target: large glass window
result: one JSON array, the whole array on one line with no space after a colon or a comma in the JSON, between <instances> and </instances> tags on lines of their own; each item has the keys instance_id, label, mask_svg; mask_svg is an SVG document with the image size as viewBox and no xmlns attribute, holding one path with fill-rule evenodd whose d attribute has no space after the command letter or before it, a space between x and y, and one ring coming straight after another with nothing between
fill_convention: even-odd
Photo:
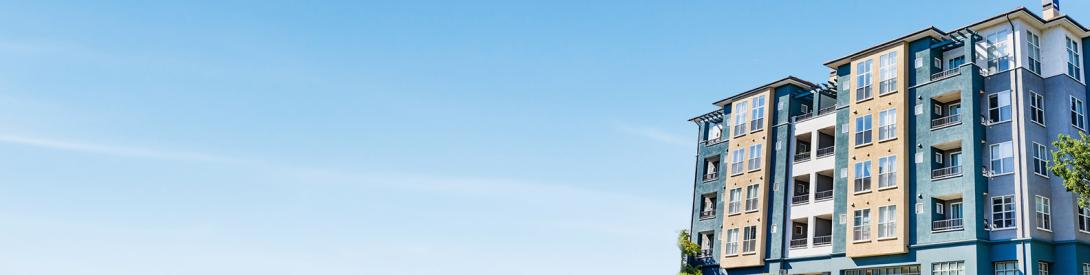
<instances>
[{"instance_id":1,"label":"large glass window","mask_svg":"<svg viewBox=\"0 0 1090 275\"><path fill-rule=\"evenodd\" d=\"M863 161L855 163L854 172L854 193L863 192L871 190L871 180L870 182L871 173L870 171L871 161Z\"/></svg>"},{"instance_id":2,"label":"large glass window","mask_svg":"<svg viewBox=\"0 0 1090 275\"><path fill-rule=\"evenodd\" d=\"M879 136L878 140L881 141L892 139L896 137L896 109L889 109L880 112L879 115L880 120L879 123Z\"/></svg>"},{"instance_id":3,"label":"large glass window","mask_svg":"<svg viewBox=\"0 0 1090 275\"><path fill-rule=\"evenodd\" d=\"M989 117L989 123L996 123L1010 121L1011 117L1011 99L1009 90L989 95L988 99Z\"/></svg>"},{"instance_id":4,"label":"large glass window","mask_svg":"<svg viewBox=\"0 0 1090 275\"><path fill-rule=\"evenodd\" d=\"M1038 263L1038 274L1041 275L1047 275L1051 274L1050 271L1050 265L1048 262L1040 261Z\"/></svg>"},{"instance_id":5,"label":"large glass window","mask_svg":"<svg viewBox=\"0 0 1090 275\"><path fill-rule=\"evenodd\" d=\"M1078 209L1078 226L1079 230L1090 234L1090 207L1082 207Z\"/></svg>"},{"instance_id":6,"label":"large glass window","mask_svg":"<svg viewBox=\"0 0 1090 275\"><path fill-rule=\"evenodd\" d=\"M748 226L743 228L743 244L742 253L750 253L755 252L756 246L756 241L757 231L756 226Z\"/></svg>"},{"instance_id":7,"label":"large glass window","mask_svg":"<svg viewBox=\"0 0 1090 275\"><path fill-rule=\"evenodd\" d=\"M856 101L860 101L872 98L873 97L871 84L872 80L871 72L872 64L872 60L869 59L856 64L856 78L857 82L856 89Z\"/></svg>"},{"instance_id":8,"label":"large glass window","mask_svg":"<svg viewBox=\"0 0 1090 275\"><path fill-rule=\"evenodd\" d=\"M1043 230L1051 230L1050 199L1042 196L1036 196L1035 202L1036 220L1036 228Z\"/></svg>"},{"instance_id":9,"label":"large glass window","mask_svg":"<svg viewBox=\"0 0 1090 275\"><path fill-rule=\"evenodd\" d=\"M742 193L741 188L734 188L729 191L729 195L728 212L731 214L739 213L741 210L741 201Z\"/></svg>"},{"instance_id":10,"label":"large glass window","mask_svg":"<svg viewBox=\"0 0 1090 275\"><path fill-rule=\"evenodd\" d=\"M1005 196L997 196L992 198L992 216L993 228L999 229L1014 228L1014 213L1013 195L1007 195Z\"/></svg>"},{"instance_id":11,"label":"large glass window","mask_svg":"<svg viewBox=\"0 0 1090 275\"><path fill-rule=\"evenodd\" d=\"M878 166L879 173L878 186L879 189L896 186L896 156L887 156L879 159Z\"/></svg>"},{"instance_id":12,"label":"large glass window","mask_svg":"<svg viewBox=\"0 0 1090 275\"><path fill-rule=\"evenodd\" d=\"M1082 80L1082 76L1080 64L1080 53L1079 42L1069 37L1065 37L1066 41L1067 53L1068 53L1067 58L1068 75L1072 77L1077 80Z\"/></svg>"},{"instance_id":13,"label":"large glass window","mask_svg":"<svg viewBox=\"0 0 1090 275\"><path fill-rule=\"evenodd\" d=\"M879 94L884 94L896 91L897 80L897 52L894 51L880 56L880 84L879 82L880 89Z\"/></svg>"},{"instance_id":14,"label":"large glass window","mask_svg":"<svg viewBox=\"0 0 1090 275\"><path fill-rule=\"evenodd\" d=\"M1034 73L1041 74L1040 49L1040 40L1039 36L1030 31L1026 30L1029 51L1028 52L1028 69Z\"/></svg>"},{"instance_id":15,"label":"large glass window","mask_svg":"<svg viewBox=\"0 0 1090 275\"><path fill-rule=\"evenodd\" d=\"M953 261L949 262L941 262L932 264L932 275L964 275L964 261Z\"/></svg>"},{"instance_id":16,"label":"large glass window","mask_svg":"<svg viewBox=\"0 0 1090 275\"><path fill-rule=\"evenodd\" d=\"M999 30L986 35L987 59L988 73L992 74L1010 69L1009 59L1010 55L1009 50L1009 32L1006 30Z\"/></svg>"},{"instance_id":17,"label":"large glass window","mask_svg":"<svg viewBox=\"0 0 1090 275\"><path fill-rule=\"evenodd\" d=\"M1035 122L1042 125L1045 125L1045 111L1044 113L1045 105L1045 101L1043 96L1035 92L1030 92L1030 109L1031 121Z\"/></svg>"},{"instance_id":18,"label":"large glass window","mask_svg":"<svg viewBox=\"0 0 1090 275\"><path fill-rule=\"evenodd\" d=\"M744 160L745 156L744 152L745 152L744 148L741 148L733 152L731 166L731 171L732 175L741 174L744 170Z\"/></svg>"},{"instance_id":19,"label":"large glass window","mask_svg":"<svg viewBox=\"0 0 1090 275\"><path fill-rule=\"evenodd\" d=\"M879 213L878 236L879 239L884 238L890 238L895 237L896 233L896 205L890 205L888 206L879 207Z\"/></svg>"},{"instance_id":20,"label":"large glass window","mask_svg":"<svg viewBox=\"0 0 1090 275\"><path fill-rule=\"evenodd\" d=\"M752 211L757 210L758 206L757 204L760 192L758 184L754 184L746 187L746 194L745 211Z\"/></svg>"},{"instance_id":21,"label":"large glass window","mask_svg":"<svg viewBox=\"0 0 1090 275\"><path fill-rule=\"evenodd\" d=\"M752 102L753 105L751 114L752 118L750 122L750 127L751 131L757 131L763 129L765 116L764 111L765 109L766 99L764 95L762 95L755 98Z\"/></svg>"},{"instance_id":22,"label":"large glass window","mask_svg":"<svg viewBox=\"0 0 1090 275\"><path fill-rule=\"evenodd\" d=\"M992 144L989 149L991 172L992 175L1001 175L1011 173L1013 172L1013 160L1012 145L1010 141L996 144Z\"/></svg>"},{"instance_id":23,"label":"large glass window","mask_svg":"<svg viewBox=\"0 0 1090 275\"><path fill-rule=\"evenodd\" d=\"M1083 101L1079 99L1072 96L1070 99L1071 121L1072 125L1079 129L1083 130L1086 129L1085 108Z\"/></svg>"},{"instance_id":24,"label":"large glass window","mask_svg":"<svg viewBox=\"0 0 1090 275\"><path fill-rule=\"evenodd\" d=\"M762 148L762 144L754 144L749 147L750 152L748 162L748 166L750 171L761 169L761 157L763 152Z\"/></svg>"},{"instance_id":25,"label":"large glass window","mask_svg":"<svg viewBox=\"0 0 1090 275\"><path fill-rule=\"evenodd\" d=\"M1019 273L1017 265L1017 261L1005 261L1001 262L995 262L994 267L995 275L1019 275Z\"/></svg>"},{"instance_id":26,"label":"large glass window","mask_svg":"<svg viewBox=\"0 0 1090 275\"><path fill-rule=\"evenodd\" d=\"M869 226L870 220L870 209L863 209L859 210L855 210L853 218L853 241L858 241L869 240L870 236Z\"/></svg>"},{"instance_id":27,"label":"large glass window","mask_svg":"<svg viewBox=\"0 0 1090 275\"><path fill-rule=\"evenodd\" d=\"M725 242L725 247L724 255L738 255L738 237L739 233L737 228L727 230Z\"/></svg>"},{"instance_id":28,"label":"large glass window","mask_svg":"<svg viewBox=\"0 0 1090 275\"><path fill-rule=\"evenodd\" d=\"M856 118L855 137L855 144L856 146L868 144L872 142L872 117L870 114L859 117Z\"/></svg>"},{"instance_id":29,"label":"large glass window","mask_svg":"<svg viewBox=\"0 0 1090 275\"><path fill-rule=\"evenodd\" d=\"M1034 173L1043 176L1047 177L1049 154L1047 148L1043 145L1037 143L1033 143L1034 147L1033 156L1033 165Z\"/></svg>"},{"instance_id":30,"label":"large glass window","mask_svg":"<svg viewBox=\"0 0 1090 275\"><path fill-rule=\"evenodd\" d=\"M747 133L746 127L747 123L745 110L747 109L747 102L742 102L735 104L735 110L739 110L733 114L734 118L733 136L737 137L743 135Z\"/></svg>"}]
</instances>

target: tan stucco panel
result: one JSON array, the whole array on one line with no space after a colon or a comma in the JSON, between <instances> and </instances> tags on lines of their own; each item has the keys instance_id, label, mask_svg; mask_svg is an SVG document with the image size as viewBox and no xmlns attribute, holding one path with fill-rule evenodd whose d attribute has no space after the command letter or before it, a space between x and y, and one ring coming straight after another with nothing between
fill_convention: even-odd
<instances>
[{"instance_id":1,"label":"tan stucco panel","mask_svg":"<svg viewBox=\"0 0 1090 275\"><path fill-rule=\"evenodd\" d=\"M771 146L769 142L771 138L769 134L772 121L771 117L773 105L772 88L752 96L735 101L732 106L732 113L743 111L747 113L747 124L752 118L751 110L753 99L760 96L765 96L764 121L762 129L757 131L747 128L748 134L735 137L732 132L727 155L727 163L723 167L728 175L723 192L724 198L728 198L730 189L743 188L743 201L741 213L733 214L727 213L723 220L723 232L721 252L725 253L725 234L730 229L739 228L739 254L734 256L721 255L720 263L722 267L729 268L761 266L766 253L765 249L767 221L765 220L768 201L765 195L769 193L768 175L769 171ZM745 148L745 159L748 160L749 153L748 148L755 144L762 144L761 161L761 169L750 171L747 166L741 174L731 176L730 165L734 151ZM742 253L743 227L757 225L756 251L752 253ZM745 193L745 187L759 183L760 195L757 202L758 210L749 212L744 211ZM742 102L747 102L747 110L740 110L733 107ZM733 120L730 120L731 125L733 128Z\"/></svg>"}]
</instances>

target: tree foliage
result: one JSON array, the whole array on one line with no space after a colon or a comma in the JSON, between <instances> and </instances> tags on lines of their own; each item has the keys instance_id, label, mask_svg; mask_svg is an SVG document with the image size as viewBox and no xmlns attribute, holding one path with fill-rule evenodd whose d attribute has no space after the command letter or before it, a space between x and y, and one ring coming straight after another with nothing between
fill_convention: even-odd
<instances>
[{"instance_id":1,"label":"tree foliage","mask_svg":"<svg viewBox=\"0 0 1090 275\"><path fill-rule=\"evenodd\" d=\"M1090 167L1090 136L1080 132L1078 139L1067 135L1061 134L1053 144L1052 158L1053 162L1049 170L1055 175L1060 177L1063 181L1063 185L1070 191L1076 194L1077 200L1080 207L1086 207L1090 201Z\"/></svg>"},{"instance_id":2,"label":"tree foliage","mask_svg":"<svg viewBox=\"0 0 1090 275\"><path fill-rule=\"evenodd\" d=\"M691 241L691 234L686 230L682 230L679 234L677 243L681 253L681 269L678 275L702 275L701 269L693 265L691 260L696 258L700 252L700 248L698 245Z\"/></svg>"}]
</instances>

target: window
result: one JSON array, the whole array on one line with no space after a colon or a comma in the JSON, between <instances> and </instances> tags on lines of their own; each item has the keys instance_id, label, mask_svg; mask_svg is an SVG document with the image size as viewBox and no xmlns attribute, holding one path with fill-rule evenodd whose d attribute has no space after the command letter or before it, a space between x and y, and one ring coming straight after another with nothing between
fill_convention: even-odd
<instances>
[{"instance_id":1,"label":"window","mask_svg":"<svg viewBox=\"0 0 1090 275\"><path fill-rule=\"evenodd\" d=\"M725 243L725 255L738 255L738 229L734 228L727 231Z\"/></svg>"},{"instance_id":2,"label":"window","mask_svg":"<svg viewBox=\"0 0 1090 275\"><path fill-rule=\"evenodd\" d=\"M1068 75L1072 77L1077 80L1082 81L1081 75L1080 58L1080 51L1078 41L1074 40L1069 37L1065 37L1066 41L1067 50L1068 56L1067 54Z\"/></svg>"},{"instance_id":3,"label":"window","mask_svg":"<svg viewBox=\"0 0 1090 275\"><path fill-rule=\"evenodd\" d=\"M879 239L886 238L891 238L895 237L896 231L896 206L894 205L879 207L879 213L878 236Z\"/></svg>"},{"instance_id":4,"label":"window","mask_svg":"<svg viewBox=\"0 0 1090 275\"><path fill-rule=\"evenodd\" d=\"M950 70L955 69L959 67L963 64L964 64L965 57L963 56L958 56L949 60L947 66L947 70Z\"/></svg>"},{"instance_id":5,"label":"window","mask_svg":"<svg viewBox=\"0 0 1090 275\"><path fill-rule=\"evenodd\" d=\"M1070 97L1071 122L1073 126L1081 130L1086 129L1085 112L1085 106L1082 100L1078 99L1074 97Z\"/></svg>"},{"instance_id":6,"label":"window","mask_svg":"<svg viewBox=\"0 0 1090 275\"><path fill-rule=\"evenodd\" d=\"M714 217L715 213L716 203L716 193L707 194L703 195L703 199L701 209L701 215L700 213L701 218L707 218Z\"/></svg>"},{"instance_id":7,"label":"window","mask_svg":"<svg viewBox=\"0 0 1090 275\"><path fill-rule=\"evenodd\" d=\"M871 160L856 163L854 169L855 176L854 183L855 190L853 191L857 193L869 191L871 190L870 178L871 174L870 172Z\"/></svg>"},{"instance_id":8,"label":"window","mask_svg":"<svg viewBox=\"0 0 1090 275\"><path fill-rule=\"evenodd\" d=\"M881 141L893 139L896 137L896 109L888 109L879 113L879 136L878 140Z\"/></svg>"},{"instance_id":9,"label":"window","mask_svg":"<svg viewBox=\"0 0 1090 275\"><path fill-rule=\"evenodd\" d=\"M866 116L857 117L856 120L855 144L856 146L868 144L872 142L872 115L864 115Z\"/></svg>"},{"instance_id":10,"label":"window","mask_svg":"<svg viewBox=\"0 0 1090 275\"><path fill-rule=\"evenodd\" d=\"M740 148L733 153L731 165L731 171L732 175L736 175L743 172L744 164L743 165L744 157L744 148Z\"/></svg>"},{"instance_id":11,"label":"window","mask_svg":"<svg viewBox=\"0 0 1090 275\"><path fill-rule=\"evenodd\" d=\"M995 262L994 267L995 275L1018 275L1019 273L1017 266L1017 261L1006 261L1002 262Z\"/></svg>"},{"instance_id":12,"label":"window","mask_svg":"<svg viewBox=\"0 0 1090 275\"><path fill-rule=\"evenodd\" d=\"M714 143L715 143L721 140L723 127L721 123L715 123L708 131L706 135L706 140L707 140L709 144Z\"/></svg>"},{"instance_id":13,"label":"window","mask_svg":"<svg viewBox=\"0 0 1090 275\"><path fill-rule=\"evenodd\" d=\"M1051 230L1050 207L1050 199L1042 196L1037 195L1035 200L1036 220L1036 228L1043 230Z\"/></svg>"},{"instance_id":14,"label":"window","mask_svg":"<svg viewBox=\"0 0 1090 275\"><path fill-rule=\"evenodd\" d=\"M714 233L710 232L704 232L700 234L699 242L701 253L697 256L701 258L711 256L712 251L713 247Z\"/></svg>"},{"instance_id":15,"label":"window","mask_svg":"<svg viewBox=\"0 0 1090 275\"><path fill-rule=\"evenodd\" d=\"M718 157L707 158L706 161L704 181L708 181L716 179L718 174L718 163L719 165Z\"/></svg>"},{"instance_id":16,"label":"window","mask_svg":"<svg viewBox=\"0 0 1090 275\"><path fill-rule=\"evenodd\" d=\"M1011 141L996 144L992 144L989 149L990 155L991 172L992 176L1007 174L1013 172L1013 155Z\"/></svg>"},{"instance_id":17,"label":"window","mask_svg":"<svg viewBox=\"0 0 1090 275\"><path fill-rule=\"evenodd\" d=\"M1027 39L1029 51L1028 62L1028 69L1033 72L1041 75L1040 40L1039 36L1027 30Z\"/></svg>"},{"instance_id":18,"label":"window","mask_svg":"<svg viewBox=\"0 0 1090 275\"><path fill-rule=\"evenodd\" d=\"M759 193L759 187L760 186L757 184L746 186L746 194L745 211L753 211L757 210L758 205L757 205Z\"/></svg>"},{"instance_id":19,"label":"window","mask_svg":"<svg viewBox=\"0 0 1090 275\"><path fill-rule=\"evenodd\" d=\"M1078 209L1078 226L1079 230L1090 234L1090 207L1083 207Z\"/></svg>"},{"instance_id":20,"label":"window","mask_svg":"<svg viewBox=\"0 0 1090 275\"><path fill-rule=\"evenodd\" d=\"M878 186L879 189L896 186L896 156L887 156L879 159L878 166L879 173Z\"/></svg>"},{"instance_id":21,"label":"window","mask_svg":"<svg viewBox=\"0 0 1090 275\"><path fill-rule=\"evenodd\" d=\"M761 144L754 144L749 147L750 152L748 162L748 166L750 171L757 170L761 168L761 156L763 152L762 147L764 146Z\"/></svg>"},{"instance_id":22,"label":"window","mask_svg":"<svg viewBox=\"0 0 1090 275\"><path fill-rule=\"evenodd\" d=\"M1030 109L1031 121L1035 122L1043 126L1045 125L1045 115L1044 108L1045 102L1043 96L1035 92L1030 92Z\"/></svg>"},{"instance_id":23,"label":"window","mask_svg":"<svg viewBox=\"0 0 1090 275\"><path fill-rule=\"evenodd\" d=\"M932 264L932 275L964 275L964 261L953 261L951 262L941 262Z\"/></svg>"},{"instance_id":24,"label":"window","mask_svg":"<svg viewBox=\"0 0 1090 275\"><path fill-rule=\"evenodd\" d=\"M746 134L746 122L747 124L745 109L747 109L747 102L740 102L735 105L735 109L741 111L735 112L734 123L733 136L737 137Z\"/></svg>"},{"instance_id":25,"label":"window","mask_svg":"<svg viewBox=\"0 0 1090 275\"><path fill-rule=\"evenodd\" d=\"M741 188L734 188L729 191L729 195L728 212L731 214L739 213L741 209Z\"/></svg>"},{"instance_id":26,"label":"window","mask_svg":"<svg viewBox=\"0 0 1090 275\"><path fill-rule=\"evenodd\" d=\"M1007 195L1005 196L997 196L992 198L992 220L994 229L1005 229L1014 227L1014 218L1013 195Z\"/></svg>"},{"instance_id":27,"label":"window","mask_svg":"<svg viewBox=\"0 0 1090 275\"><path fill-rule=\"evenodd\" d=\"M1082 275L1090 275L1090 263L1083 263L1082 268Z\"/></svg>"},{"instance_id":28,"label":"window","mask_svg":"<svg viewBox=\"0 0 1090 275\"><path fill-rule=\"evenodd\" d=\"M896 91L897 65L897 52L894 51L880 56L880 72L879 95Z\"/></svg>"},{"instance_id":29,"label":"window","mask_svg":"<svg viewBox=\"0 0 1090 275\"><path fill-rule=\"evenodd\" d=\"M870 219L869 214L871 209L863 209L854 211L853 226L853 241L860 241L869 240L870 236L869 227Z\"/></svg>"},{"instance_id":30,"label":"window","mask_svg":"<svg viewBox=\"0 0 1090 275\"><path fill-rule=\"evenodd\" d=\"M757 97L752 101L753 103L751 115L752 119L750 122L750 127L751 131L757 131L762 129L764 125L764 120L765 114L764 114L766 99L764 95L762 95Z\"/></svg>"},{"instance_id":31,"label":"window","mask_svg":"<svg viewBox=\"0 0 1090 275\"><path fill-rule=\"evenodd\" d=\"M997 123L1010 121L1011 117L1011 100L1009 91L1004 91L989 95L988 99L989 117L989 123Z\"/></svg>"},{"instance_id":32,"label":"window","mask_svg":"<svg viewBox=\"0 0 1090 275\"><path fill-rule=\"evenodd\" d=\"M871 74L872 60L867 59L856 64L856 78L857 82L856 89L856 101L860 101L872 98L872 89L871 85L872 79Z\"/></svg>"},{"instance_id":33,"label":"window","mask_svg":"<svg viewBox=\"0 0 1090 275\"><path fill-rule=\"evenodd\" d=\"M1007 30L1000 30L995 32L991 33L986 36L987 58L988 73L991 74L1008 70L1010 66L1009 61L1010 54L1008 48L1009 35Z\"/></svg>"},{"instance_id":34,"label":"window","mask_svg":"<svg viewBox=\"0 0 1090 275\"><path fill-rule=\"evenodd\" d=\"M1041 275L1049 275L1050 273L1050 266L1048 262L1040 261L1038 263L1038 274Z\"/></svg>"},{"instance_id":35,"label":"window","mask_svg":"<svg viewBox=\"0 0 1090 275\"><path fill-rule=\"evenodd\" d=\"M1043 145L1037 143L1033 143L1034 147L1033 160L1034 173L1043 176L1047 177L1048 161L1049 157L1047 148Z\"/></svg>"},{"instance_id":36,"label":"window","mask_svg":"<svg viewBox=\"0 0 1090 275\"><path fill-rule=\"evenodd\" d=\"M750 253L755 252L756 246L756 241L757 231L756 226L748 226L743 229L743 244L742 253Z\"/></svg>"}]
</instances>

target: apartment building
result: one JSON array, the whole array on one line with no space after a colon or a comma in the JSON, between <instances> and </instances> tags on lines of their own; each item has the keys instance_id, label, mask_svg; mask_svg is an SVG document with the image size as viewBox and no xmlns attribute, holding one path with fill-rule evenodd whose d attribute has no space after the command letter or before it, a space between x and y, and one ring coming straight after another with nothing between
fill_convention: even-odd
<instances>
[{"instance_id":1,"label":"apartment building","mask_svg":"<svg viewBox=\"0 0 1090 275\"><path fill-rule=\"evenodd\" d=\"M1086 85L1090 30L1060 12L1057 1L1044 0L1041 16L1023 7L947 32L931 26L827 62L830 77L818 84L790 76L715 102L715 110L691 119L699 131L694 182L692 225L693 239L703 250L692 260L710 274L1090 274L1090 209L1079 208L1059 178L1047 172L1052 142L1058 134L1076 135L1087 130L1086 103L1090 90Z\"/></svg>"}]
</instances>

